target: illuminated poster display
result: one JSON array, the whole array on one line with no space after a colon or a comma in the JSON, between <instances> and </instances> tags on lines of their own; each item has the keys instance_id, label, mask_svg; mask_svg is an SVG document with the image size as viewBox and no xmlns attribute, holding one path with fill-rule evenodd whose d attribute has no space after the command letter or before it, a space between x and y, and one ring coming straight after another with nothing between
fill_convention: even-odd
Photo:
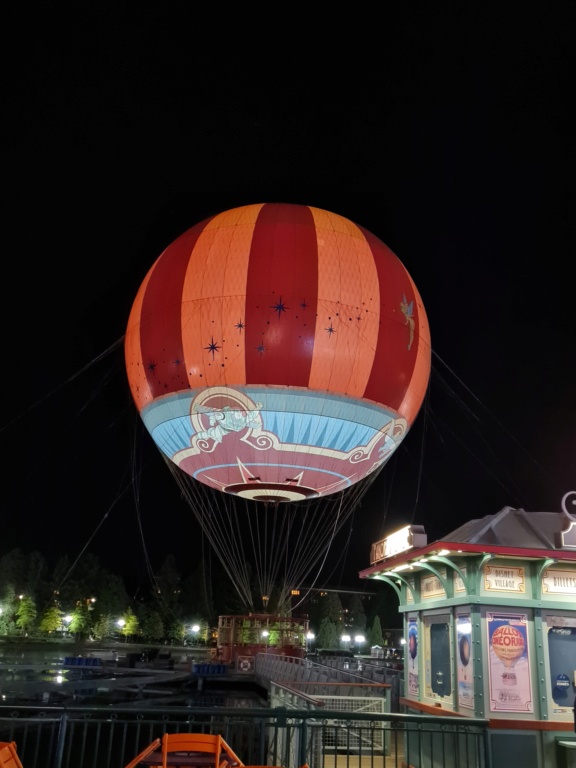
<instances>
[{"instance_id":1,"label":"illuminated poster display","mask_svg":"<svg viewBox=\"0 0 576 768\"><path fill-rule=\"evenodd\" d=\"M527 626L527 614L498 614L487 612L487 624L489 655L489 683L490 711L519 712L533 712L533 705L531 689L530 661L528 649Z\"/></svg>"},{"instance_id":2,"label":"illuminated poster display","mask_svg":"<svg viewBox=\"0 0 576 768\"><path fill-rule=\"evenodd\" d=\"M474 693L472 669L472 654L471 631L471 624L470 615L459 615L457 618L457 633L458 685L458 702L461 707L474 708Z\"/></svg>"},{"instance_id":3,"label":"illuminated poster display","mask_svg":"<svg viewBox=\"0 0 576 768\"><path fill-rule=\"evenodd\" d=\"M410 619L408 623L408 662L407 666L408 674L408 694L417 696L419 692L419 677L418 648L419 644L418 631L418 624L416 619Z\"/></svg>"},{"instance_id":4,"label":"illuminated poster display","mask_svg":"<svg viewBox=\"0 0 576 768\"><path fill-rule=\"evenodd\" d=\"M547 636L548 646L548 654L550 669L550 693L552 700L552 714L570 714L573 708L574 696L572 682L576 665L576 619L572 617L548 616L546 620L548 628Z\"/></svg>"}]
</instances>

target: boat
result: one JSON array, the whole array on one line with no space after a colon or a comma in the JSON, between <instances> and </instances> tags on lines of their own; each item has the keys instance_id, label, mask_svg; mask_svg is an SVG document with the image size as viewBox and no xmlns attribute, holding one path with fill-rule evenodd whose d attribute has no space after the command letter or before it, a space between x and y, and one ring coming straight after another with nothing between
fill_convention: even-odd
<instances>
[{"instance_id":1,"label":"boat","mask_svg":"<svg viewBox=\"0 0 576 768\"><path fill-rule=\"evenodd\" d=\"M256 654L262 653L301 658L306 657L306 647L309 624L308 618L283 615L249 613L241 615L219 615L218 620L217 647L216 659L224 664L230 664L240 672L253 672Z\"/></svg>"}]
</instances>

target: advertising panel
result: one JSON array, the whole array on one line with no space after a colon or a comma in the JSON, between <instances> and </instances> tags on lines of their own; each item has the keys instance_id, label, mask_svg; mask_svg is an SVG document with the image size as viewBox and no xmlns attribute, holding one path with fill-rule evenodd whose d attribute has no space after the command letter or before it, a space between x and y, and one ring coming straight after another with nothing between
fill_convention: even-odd
<instances>
[{"instance_id":1,"label":"advertising panel","mask_svg":"<svg viewBox=\"0 0 576 768\"><path fill-rule=\"evenodd\" d=\"M408 638L407 649L408 653L407 660L406 669L408 673L408 691L410 695L418 696L419 690L419 673L418 652L419 648L418 627L418 623L416 619L410 619L408 623Z\"/></svg>"},{"instance_id":2,"label":"advertising panel","mask_svg":"<svg viewBox=\"0 0 576 768\"><path fill-rule=\"evenodd\" d=\"M459 615L457 618L457 655L458 663L457 667L458 673L458 698L459 706L474 709L474 697L472 653L471 632L471 619L470 615Z\"/></svg>"},{"instance_id":3,"label":"advertising panel","mask_svg":"<svg viewBox=\"0 0 576 768\"><path fill-rule=\"evenodd\" d=\"M527 614L498 614L488 612L487 623L489 658L489 684L490 712L533 712L533 702L531 690L530 660L528 647L527 626Z\"/></svg>"}]
</instances>

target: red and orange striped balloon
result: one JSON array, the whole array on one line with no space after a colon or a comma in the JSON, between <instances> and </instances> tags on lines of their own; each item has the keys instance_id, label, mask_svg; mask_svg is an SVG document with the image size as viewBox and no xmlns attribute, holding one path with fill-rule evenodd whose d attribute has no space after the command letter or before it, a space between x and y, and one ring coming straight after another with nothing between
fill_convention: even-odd
<instances>
[{"instance_id":1,"label":"red and orange striped balloon","mask_svg":"<svg viewBox=\"0 0 576 768\"><path fill-rule=\"evenodd\" d=\"M374 235L340 215L309 206L289 204L253 204L225 211L190 228L163 251L143 281L131 310L125 340L126 369L133 398L145 424L161 451L193 478L222 491L262 501L290 501L342 491L382 467L411 426L421 406L429 380L431 357L429 325L419 292L401 261Z\"/></svg>"}]
</instances>

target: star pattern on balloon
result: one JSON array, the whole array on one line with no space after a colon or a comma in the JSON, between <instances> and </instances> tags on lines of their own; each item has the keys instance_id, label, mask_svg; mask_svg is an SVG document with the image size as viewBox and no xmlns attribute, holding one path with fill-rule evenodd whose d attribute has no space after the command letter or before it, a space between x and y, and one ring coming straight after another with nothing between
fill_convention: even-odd
<instances>
[{"instance_id":1,"label":"star pattern on balloon","mask_svg":"<svg viewBox=\"0 0 576 768\"><path fill-rule=\"evenodd\" d=\"M203 348L206 350L210 353L212 354L212 359L214 359L214 356L216 352L220 351L221 347L215 342L213 336L209 345Z\"/></svg>"},{"instance_id":2,"label":"star pattern on balloon","mask_svg":"<svg viewBox=\"0 0 576 768\"><path fill-rule=\"evenodd\" d=\"M278 313L278 317L280 318L282 314L282 313L286 312L288 308L283 302L281 296L279 300L276 304L275 304L270 307L272 309L276 312Z\"/></svg>"}]
</instances>

